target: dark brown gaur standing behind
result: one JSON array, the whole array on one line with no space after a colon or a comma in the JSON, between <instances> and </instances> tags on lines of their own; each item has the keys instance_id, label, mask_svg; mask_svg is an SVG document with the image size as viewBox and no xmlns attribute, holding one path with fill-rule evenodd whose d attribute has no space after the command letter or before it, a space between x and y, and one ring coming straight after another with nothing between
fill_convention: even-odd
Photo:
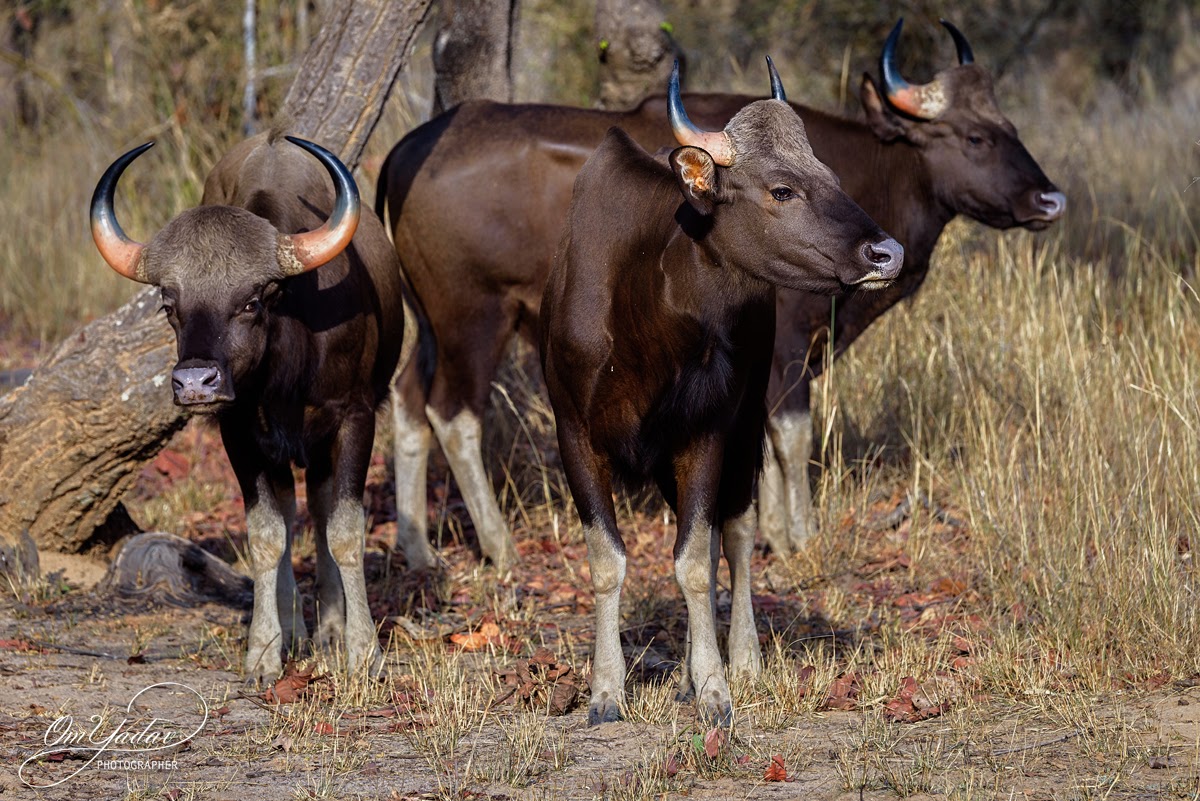
<instances>
[{"instance_id":1,"label":"dark brown gaur standing behind","mask_svg":"<svg viewBox=\"0 0 1200 801\"><path fill-rule=\"evenodd\" d=\"M92 201L91 226L97 248L111 267L125 277L161 287L165 313L176 334L179 360L171 376L175 403L217 417L226 451L244 496L254 583L254 607L244 668L249 679L268 682L282 672L281 649L295 651L308 636L291 566L291 536L296 514L292 464L304 467L317 544L317 641L325 647L345 647L350 666L380 667L381 653L367 603L363 565L365 519L362 502L377 407L388 391L404 333L399 262L380 223L371 214L361 218L357 188L347 168L321 146L288 136L288 147L274 130L237 144L209 173L200 206L177 215L145 245L127 238L114 216L113 197L120 174L151 145L134 149L114 161L99 182Z\"/></svg>"},{"instance_id":2,"label":"dark brown gaur standing behind","mask_svg":"<svg viewBox=\"0 0 1200 801\"><path fill-rule=\"evenodd\" d=\"M870 130L846 126L841 136L814 137L814 149L839 174L847 191L906 246L906 268L894 286L874 295L839 295L833 303L794 292L780 292L777 309L776 351L769 394L771 445L759 494L759 528L774 550L786 554L803 545L814 531L808 472L812 443L809 382L822 372L829 335L833 336L834 354L840 354L870 323L899 300L915 292L924 279L936 240L949 220L960 212L995 228L1024 227L1038 231L1060 217L1065 209L1066 197L1054 187L1018 139L1014 128L996 106L990 75L974 63L974 54L966 38L951 22L941 21L955 43L959 65L936 75L928 84L912 85L901 76L896 61L896 49L902 26L900 19L887 38L880 57L882 94L865 74L861 92ZM871 165L875 175L889 176L882 187L860 165Z\"/></svg>"},{"instance_id":3,"label":"dark brown gaur standing behind","mask_svg":"<svg viewBox=\"0 0 1200 801\"><path fill-rule=\"evenodd\" d=\"M904 251L838 188L836 177L812 154L800 119L787 103L770 62L774 98L748 104L719 132L704 131L689 121L679 95L678 68L672 76L667 106L678 143L667 164L646 154L624 131L613 127L578 175L562 242L544 294L540 339L542 359L566 475L583 524L596 603L596 633L589 724L618 720L624 699L625 665L619 634L619 601L627 561L612 502L615 484L635 487L654 481L678 516L674 569L688 608L688 639L679 692L694 693L701 718L728 726L733 709L715 633L715 573L722 546L730 567L732 604L728 649L732 671L754 674L761 670L761 654L751 606L749 564L754 538L752 495L762 455L776 285L827 292L884 286L900 272Z\"/></svg>"},{"instance_id":4,"label":"dark brown gaur standing behind","mask_svg":"<svg viewBox=\"0 0 1200 801\"><path fill-rule=\"evenodd\" d=\"M663 97L657 97L628 112L484 102L465 103L410 132L390 153L380 173L376 204L381 217L386 212L404 268L427 313L428 336L400 379L400 399L393 405L400 543L413 566L434 563L426 534L425 477L431 422L465 498L485 556L503 564L515 559L515 550L482 461L480 423L497 365L514 330L533 340L542 291L569 203L572 181L610 126L618 125L650 152L672 143ZM977 65L963 35L946 22L962 62L935 78L947 105L936 120L917 120L897 109L869 76L864 76L860 93L867 120L853 121L797 105L816 156L837 174L846 193L906 247L905 267L896 283L882 292L838 295L832 317L830 299L781 288L778 294L778 326L769 400L772 457L768 457L761 528L776 551L789 552L812 531L807 473L811 446L808 382L821 372L830 328L839 354L882 313L921 286L938 236L951 218L961 213L992 227L1044 228L1062 215L1066 201L1030 156L996 103L988 73ZM690 117L708 129L720 129L753 98L733 95L687 94ZM898 24L881 59L893 77Z\"/></svg>"}]
</instances>

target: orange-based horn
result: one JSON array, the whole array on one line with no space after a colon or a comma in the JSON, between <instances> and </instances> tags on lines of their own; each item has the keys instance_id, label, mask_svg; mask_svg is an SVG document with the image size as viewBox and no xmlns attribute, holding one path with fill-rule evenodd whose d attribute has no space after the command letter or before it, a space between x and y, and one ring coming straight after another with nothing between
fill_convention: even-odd
<instances>
[{"instance_id":1,"label":"orange-based horn","mask_svg":"<svg viewBox=\"0 0 1200 801\"><path fill-rule=\"evenodd\" d=\"M715 163L727 167L733 164L735 156L731 140L725 131L714 132L704 131L691 122L684 110L680 94L679 75L679 63L676 59L669 83L668 100L668 107L670 123L677 141L682 145L697 147L707 151Z\"/></svg>"},{"instance_id":2,"label":"orange-based horn","mask_svg":"<svg viewBox=\"0 0 1200 801\"><path fill-rule=\"evenodd\" d=\"M313 269L329 262L344 250L352 240L360 218L361 204L357 186L347 167L335 156L323 147L297 137L287 136L287 140L307 151L319 160L333 179L335 190L335 200L329 217L325 224L315 230L303 233L280 236L281 252L280 264L286 274L293 275Z\"/></svg>"},{"instance_id":3,"label":"orange-based horn","mask_svg":"<svg viewBox=\"0 0 1200 801\"><path fill-rule=\"evenodd\" d=\"M903 22L902 17L894 27L885 43L881 56L881 76L885 95L890 105L906 114L917 119L932 120L941 114L947 107L945 92L939 81L935 80L923 85L909 84L901 75L897 66L895 49L899 38Z\"/></svg>"},{"instance_id":4,"label":"orange-based horn","mask_svg":"<svg viewBox=\"0 0 1200 801\"><path fill-rule=\"evenodd\" d=\"M148 283L138 270L144 245L126 236L116 219L114 208L114 197L116 185L121 175L131 162L155 144L150 142L127 152L111 164L102 176L95 189L90 206L90 225L94 241L104 260L118 273L132 280Z\"/></svg>"}]
</instances>

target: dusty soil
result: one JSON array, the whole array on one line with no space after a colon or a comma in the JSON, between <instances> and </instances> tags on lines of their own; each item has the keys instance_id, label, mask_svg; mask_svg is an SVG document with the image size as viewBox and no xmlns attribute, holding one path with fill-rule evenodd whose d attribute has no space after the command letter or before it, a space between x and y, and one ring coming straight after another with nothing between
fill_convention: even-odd
<instances>
[{"instance_id":1,"label":"dusty soil","mask_svg":"<svg viewBox=\"0 0 1200 801\"><path fill-rule=\"evenodd\" d=\"M760 725L756 708L741 713L731 738L718 737L713 758L703 750L708 732L697 728L690 705L667 700L664 709L644 713L657 722L625 722L588 729L581 701L566 715L551 717L493 703L505 689L495 673L542 644L585 669L589 625L582 595L540 620L508 619L486 647L472 652L463 621L476 614L475 601L462 592L434 613L412 614L438 632L433 645L392 636L388 679L376 682L368 700L355 706L353 693L326 680L302 689L313 703L275 704L242 685L236 666L247 612L214 605L188 609L102 598L77 583L42 603L10 603L0 611L0 790L5 796L62 799L110 797L250 799L335 798L655 798L682 795L694 798L890 798L948 794L957 798L1194 797L1200 790L1200 688L1176 685L1096 699L1086 724L1072 729L1060 716L1042 714L1037 704L968 699L921 722L887 720L865 700L866 711L827 709L802 715L786 725ZM103 767L77 756L56 762L29 758L46 749L48 727L65 714L90 731L92 715L108 713L102 732L110 732L136 693L161 681L185 685L205 700L176 687L142 696L130 732L154 716L199 734L161 758L169 767ZM437 745L437 731L447 724L433 694L459 692L426 677L454 659L467 682L478 682L490 714L466 713L471 722L457 743ZM676 657L666 623L650 640L635 636L629 654L643 657L642 676L635 669L633 690L654 688L666 669L647 669L649 650ZM473 554L453 547L448 555L460 581L472 570ZM546 576L532 567L530 575L505 582L512 591L531 592ZM67 577L96 576L95 566L58 557ZM43 786L75 774L58 785L34 790L21 781ZM782 766L768 782L776 753ZM390 581L376 574L373 587ZM669 603L658 613L677 614Z\"/></svg>"},{"instance_id":2,"label":"dusty soil","mask_svg":"<svg viewBox=\"0 0 1200 801\"><path fill-rule=\"evenodd\" d=\"M668 559L675 530L660 512L636 512L625 529L630 566L622 631L631 678L628 721L589 729L586 723L586 680L592 637L590 584L584 543L542 520L518 517L515 528L523 563L507 577L481 565L462 502L447 480L430 482L430 509L446 566L438 576L411 575L400 556L380 549L395 527L386 464L376 455L367 491L371 525L366 566L371 606L389 661L384 679L351 678L319 661L307 679L299 666L276 688L246 688L238 674L249 610L211 604L194 608L102 596L93 589L106 567L104 557L43 555L42 572L50 578L35 597L0 601L0 796L22 798L306 799L311 798L466 799L853 798L1200 798L1200 686L1180 676L1130 682L1093 696L1064 680L1031 688L984 692L977 672L997 613L961 573L961 543L972 534L954 508L928 507L921 523L922 570L915 572L908 538L915 525L900 489L841 521L837 535L853 546L833 575L812 576L810 564L787 563L760 553L755 558L755 607L769 663L762 682L734 687L737 721L728 735L698 725L691 704L673 700L673 672L684 649L685 611ZM240 499L214 431L191 425L144 472L127 501L137 520L174 514L180 534L233 564L245 548ZM158 765L99 764L115 753L38 757L66 731L83 730L102 740L128 717L124 731L198 732L176 748L130 755ZM946 649L944 664L928 675L860 675L846 666L866 649L886 664L896 630L920 647ZM293 565L303 592L310 596L315 564L309 534L299 539ZM723 574L718 613L728 614L728 580Z\"/></svg>"}]
</instances>

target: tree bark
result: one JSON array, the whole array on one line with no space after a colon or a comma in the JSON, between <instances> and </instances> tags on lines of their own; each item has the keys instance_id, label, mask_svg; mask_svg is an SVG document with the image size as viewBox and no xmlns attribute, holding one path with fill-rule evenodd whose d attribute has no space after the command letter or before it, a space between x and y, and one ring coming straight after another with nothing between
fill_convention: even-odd
<instances>
[{"instance_id":1,"label":"tree bark","mask_svg":"<svg viewBox=\"0 0 1200 801\"><path fill-rule=\"evenodd\" d=\"M513 100L512 51L518 0L442 0L442 23L435 40L433 54L435 73L433 112L434 116L468 99L488 99L509 103Z\"/></svg>"},{"instance_id":2,"label":"tree bark","mask_svg":"<svg viewBox=\"0 0 1200 801\"><path fill-rule=\"evenodd\" d=\"M630 109L650 94L665 92L674 60L678 55L678 50L670 34L665 13L657 0L597 0L595 29L600 51L600 85L598 106L608 109Z\"/></svg>"},{"instance_id":3,"label":"tree bark","mask_svg":"<svg viewBox=\"0 0 1200 801\"><path fill-rule=\"evenodd\" d=\"M39 547L81 551L96 528L103 524L135 477L137 471L186 420L172 402L169 376L175 359L174 336L164 317L158 314L160 300L157 288L149 287L116 312L87 325L60 344L24 385L0 399L0 532L12 535L27 530Z\"/></svg>"},{"instance_id":4,"label":"tree bark","mask_svg":"<svg viewBox=\"0 0 1200 801\"><path fill-rule=\"evenodd\" d=\"M171 402L170 371L176 357L174 335L159 312L159 290L149 286L118 311L86 326L61 343L25 385L0 398L0 547L18 547L22 532L28 532L40 548L75 552L84 548L115 508L138 472L185 423L185 415ZM429 10L430 0L354 0L332 9L308 53L284 106L291 119L289 130L324 144L353 168L382 112L387 95Z\"/></svg>"},{"instance_id":5,"label":"tree bark","mask_svg":"<svg viewBox=\"0 0 1200 801\"><path fill-rule=\"evenodd\" d=\"M358 165L368 139L378 122L388 95L401 68L406 64L429 11L431 0L356 0L333 6L301 65L298 74L285 99L283 112L291 118L290 131L321 144L336 153L352 170Z\"/></svg>"}]
</instances>

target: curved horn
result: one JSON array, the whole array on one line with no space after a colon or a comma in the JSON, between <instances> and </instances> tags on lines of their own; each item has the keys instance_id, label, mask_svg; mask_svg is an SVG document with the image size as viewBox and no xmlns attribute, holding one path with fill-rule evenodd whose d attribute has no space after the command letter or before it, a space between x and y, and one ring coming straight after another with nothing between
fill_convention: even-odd
<instances>
[{"instance_id":1,"label":"curved horn","mask_svg":"<svg viewBox=\"0 0 1200 801\"><path fill-rule=\"evenodd\" d=\"M769 73L772 92L772 98L780 101L787 102L782 82L769 54L766 58Z\"/></svg>"},{"instance_id":2,"label":"curved horn","mask_svg":"<svg viewBox=\"0 0 1200 801\"><path fill-rule=\"evenodd\" d=\"M149 283L140 272L139 267L144 245L127 237L116 219L114 208L114 197L116 185L120 177L129 164L152 146L155 142L149 142L131 150L121 156L109 166L100 179L93 193L90 210L90 227L96 247L109 266L124 277L144 283Z\"/></svg>"},{"instance_id":3,"label":"curved horn","mask_svg":"<svg viewBox=\"0 0 1200 801\"><path fill-rule=\"evenodd\" d=\"M945 19L941 19L940 22L949 32L954 42L956 48L959 65L966 65L974 62L974 58L972 49L967 39L957 27Z\"/></svg>"},{"instance_id":4,"label":"curved horn","mask_svg":"<svg viewBox=\"0 0 1200 801\"><path fill-rule=\"evenodd\" d=\"M947 105L944 90L937 79L922 85L911 85L902 77L896 64L895 50L903 24L903 18L900 18L886 40L881 55L881 76L885 95L890 105L908 115L918 119L929 120L936 118L944 111Z\"/></svg>"},{"instance_id":5,"label":"curved horn","mask_svg":"<svg viewBox=\"0 0 1200 801\"><path fill-rule=\"evenodd\" d=\"M314 269L332 260L348 246L356 230L360 218L361 204L357 186L348 168L335 156L323 147L297 137L285 136L288 141L307 151L319 160L332 178L335 188L335 199L329 218L323 226L308 232L280 236L281 249L280 262L286 274L292 275Z\"/></svg>"},{"instance_id":6,"label":"curved horn","mask_svg":"<svg viewBox=\"0 0 1200 801\"><path fill-rule=\"evenodd\" d=\"M669 83L668 100L668 108L670 123L677 141L682 145L697 147L707 151L716 163L722 166L732 166L734 159L734 152L732 144L727 133L723 131L717 132L704 131L691 122L684 110L680 94L679 79L679 63L676 59Z\"/></svg>"}]
</instances>

